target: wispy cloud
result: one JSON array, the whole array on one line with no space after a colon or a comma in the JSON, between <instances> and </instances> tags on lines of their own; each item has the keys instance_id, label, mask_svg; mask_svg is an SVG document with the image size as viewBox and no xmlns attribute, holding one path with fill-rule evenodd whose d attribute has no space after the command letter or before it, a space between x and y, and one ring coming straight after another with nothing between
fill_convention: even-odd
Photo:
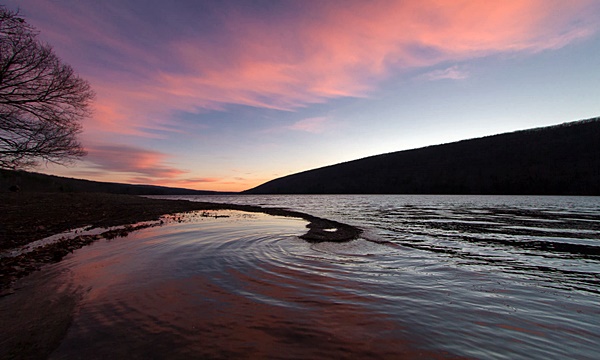
<instances>
[{"instance_id":1,"label":"wispy cloud","mask_svg":"<svg viewBox=\"0 0 600 360\"><path fill-rule=\"evenodd\" d=\"M167 179L159 179L152 177L145 177L142 176L138 177L132 177L127 179L128 183L137 184L150 184L155 185L182 188L205 190L210 190L210 186L215 183L221 182L223 180L219 178L199 178Z\"/></svg>"},{"instance_id":2,"label":"wispy cloud","mask_svg":"<svg viewBox=\"0 0 600 360\"><path fill-rule=\"evenodd\" d=\"M117 145L95 144L87 148L88 155L78 170L71 172L71 175L104 180L103 175L110 173L110 177L118 180L108 180L136 184L143 184L208 190L232 183L226 179L218 177L211 177L191 176L190 171L180 169L169 164L168 159L172 157L167 154L134 146L118 144Z\"/></svg>"},{"instance_id":3,"label":"wispy cloud","mask_svg":"<svg viewBox=\"0 0 600 360\"><path fill-rule=\"evenodd\" d=\"M454 80L460 80L465 79L469 77L469 73L466 70L460 69L457 65L443 69L434 70L423 75L422 74L422 78L432 81L447 79Z\"/></svg>"},{"instance_id":4,"label":"wispy cloud","mask_svg":"<svg viewBox=\"0 0 600 360\"><path fill-rule=\"evenodd\" d=\"M312 133L321 133L325 131L327 124L328 118L324 117L314 117L312 118L308 118L300 120L289 126L289 129L298 131L302 131Z\"/></svg>"},{"instance_id":5,"label":"wispy cloud","mask_svg":"<svg viewBox=\"0 0 600 360\"><path fill-rule=\"evenodd\" d=\"M268 134L278 134L287 132L291 131L300 132L305 132L314 134L318 134L323 133L329 130L335 126L335 124L331 118L325 116L323 117L313 117L301 119L295 121L289 125L283 124L260 130L259 133Z\"/></svg>"},{"instance_id":6,"label":"wispy cloud","mask_svg":"<svg viewBox=\"0 0 600 360\"><path fill-rule=\"evenodd\" d=\"M126 145L95 145L87 148L88 155L85 159L96 170L114 173L122 173L133 174L132 179L139 177L158 179L174 179L188 172L171 166L164 161L168 158L168 155L155 151L140 148Z\"/></svg>"},{"instance_id":7,"label":"wispy cloud","mask_svg":"<svg viewBox=\"0 0 600 360\"><path fill-rule=\"evenodd\" d=\"M64 3L33 0L38 6L36 24L58 46L92 83L98 94L95 120L85 126L88 131L108 131L140 136L157 136L150 129L168 131L175 128L174 113L223 109L228 103L257 107L290 110L340 97L367 97L387 76L407 70L509 52L537 52L560 47L596 32L596 13L586 10L595 4L593 0L571 0L442 1L436 0L389 1L301 2L287 4L290 8L266 19L258 12L245 12L230 6L204 15L199 4L185 12L176 6L167 11L178 11L177 16L198 17L194 25L167 21L163 24L140 18L142 14L115 1ZM452 67L430 73L429 80L463 78L468 75L459 69ZM144 8L144 13L152 19L165 8ZM308 121L298 125L298 129L318 129Z\"/></svg>"}]
</instances>

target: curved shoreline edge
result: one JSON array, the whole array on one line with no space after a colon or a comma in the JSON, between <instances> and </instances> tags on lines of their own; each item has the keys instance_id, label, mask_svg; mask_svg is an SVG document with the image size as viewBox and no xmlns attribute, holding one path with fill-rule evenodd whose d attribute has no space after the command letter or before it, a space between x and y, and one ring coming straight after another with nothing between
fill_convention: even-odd
<instances>
[{"instance_id":1,"label":"curved shoreline edge","mask_svg":"<svg viewBox=\"0 0 600 360\"><path fill-rule=\"evenodd\" d=\"M358 238L362 232L362 229L346 224L335 221L314 216L306 213L280 208L264 208L259 206L243 205L206 203L213 205L223 205L222 210L234 210L250 212L257 212L264 213L269 215L299 218L303 219L309 222L307 226L308 230L306 234L299 236L300 238L312 243L325 242L345 242ZM219 209L210 209L213 210L221 210Z\"/></svg>"},{"instance_id":2,"label":"curved shoreline edge","mask_svg":"<svg viewBox=\"0 0 600 360\"><path fill-rule=\"evenodd\" d=\"M121 228L108 230L96 235L81 235L63 239L16 256L0 258L0 297L14 293L11 287L15 281L39 269L45 264L57 262L73 251L101 239L108 239L127 236L130 232L153 226L161 226L160 217L194 211L233 210L304 219L309 222L307 232L298 237L309 242L344 242L358 238L363 230L353 226L296 211L280 208L266 208L258 206L147 198L137 196L105 194L52 194L18 194L0 195L0 211L2 222L0 222L0 251L18 247L23 247L34 241L81 227L98 228L119 227Z\"/></svg>"}]
</instances>

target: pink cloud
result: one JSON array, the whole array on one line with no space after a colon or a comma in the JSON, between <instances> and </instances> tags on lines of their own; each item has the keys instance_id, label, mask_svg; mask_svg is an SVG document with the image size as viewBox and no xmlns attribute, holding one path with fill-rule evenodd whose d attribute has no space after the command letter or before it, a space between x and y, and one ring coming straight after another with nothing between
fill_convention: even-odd
<instances>
[{"instance_id":1,"label":"pink cloud","mask_svg":"<svg viewBox=\"0 0 600 360\"><path fill-rule=\"evenodd\" d=\"M239 191L249 187L246 179L236 178L231 179L218 177L190 177L190 172L170 165L167 161L170 156L160 152L127 145L107 145L97 144L87 148L88 154L79 169L66 175L97 179L103 181L123 182L134 184L144 184L204 190L229 191Z\"/></svg>"},{"instance_id":2,"label":"pink cloud","mask_svg":"<svg viewBox=\"0 0 600 360\"><path fill-rule=\"evenodd\" d=\"M499 53L536 52L557 48L595 33L597 12L588 10L595 5L593 0L571 0L444 1L440 0L387 1L349 1L340 2L303 2L304 10L284 17L267 19L233 9L220 14L218 31L205 34L199 30L174 32L169 28L141 22L134 12L113 4L103 13L96 11L90 4L78 3L71 8L55 2L38 1L39 8L47 13L42 30L62 47L74 64L81 63L84 77L89 79L98 93L94 120L86 125L86 131L104 131L141 136L157 136L149 130L175 131L174 113L221 109L230 104L289 110L339 97L366 97L388 76L417 68L426 68L446 62L458 62ZM465 74L456 69L450 68L430 74L435 78L459 78ZM125 35L115 27L115 23L129 24L130 34ZM97 48L101 56L90 60ZM294 125L309 128L309 123ZM86 51L77 53L79 47L85 47ZM156 40L143 36L156 36Z\"/></svg>"},{"instance_id":3,"label":"pink cloud","mask_svg":"<svg viewBox=\"0 0 600 360\"><path fill-rule=\"evenodd\" d=\"M323 8L321 17L314 20L302 18L291 23L284 21L269 23L237 18L231 18L233 36L217 48L207 48L202 39L181 39L170 45L175 58L181 61L182 73L163 73L155 79L163 90L161 96L174 106L188 110L228 103L290 110L311 103L323 102L330 98L346 96L366 96L391 71L430 66L444 61L461 60L503 52L525 51L534 52L563 46L574 39L588 35L592 30L587 27L571 27L570 21L585 14L578 13L584 2L519 1L497 3L441 1L384 2L379 6L373 6L373 2L356 2L341 7L332 5ZM215 64L213 59L207 59L207 50L214 58L224 60ZM304 51L296 51L297 46L303 47Z\"/></svg>"},{"instance_id":4,"label":"pink cloud","mask_svg":"<svg viewBox=\"0 0 600 360\"><path fill-rule=\"evenodd\" d=\"M87 148L88 154L85 160L92 165L95 169L112 173L126 173L151 178L174 179L188 172L167 165L165 160L168 156L162 153L154 151L126 145L96 145Z\"/></svg>"},{"instance_id":5,"label":"pink cloud","mask_svg":"<svg viewBox=\"0 0 600 360\"><path fill-rule=\"evenodd\" d=\"M308 118L300 120L291 125L288 129L307 132L314 133L322 133L325 129L328 118L324 117L316 117L312 118Z\"/></svg>"},{"instance_id":6,"label":"pink cloud","mask_svg":"<svg viewBox=\"0 0 600 360\"><path fill-rule=\"evenodd\" d=\"M206 186L211 186L215 183L221 183L223 179L215 178L201 178L179 179L157 179L153 177L145 177L134 177L127 179L128 183L137 184L150 184L154 185L172 187L193 189L206 190L211 190Z\"/></svg>"}]
</instances>

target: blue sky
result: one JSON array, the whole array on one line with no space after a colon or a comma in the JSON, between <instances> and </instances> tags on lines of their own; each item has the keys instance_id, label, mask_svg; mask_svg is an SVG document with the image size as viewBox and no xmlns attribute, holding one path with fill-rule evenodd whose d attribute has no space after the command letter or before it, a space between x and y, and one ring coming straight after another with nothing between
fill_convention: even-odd
<instances>
[{"instance_id":1,"label":"blue sky","mask_svg":"<svg viewBox=\"0 0 600 360\"><path fill-rule=\"evenodd\" d=\"M40 38L53 46L56 53L90 83L97 93L93 117L85 120L82 140L89 156L70 167L43 165L36 171L95 180L151 184L213 190L236 191L251 188L271 179L304 170L383 153L595 117L600 114L600 37L599 33L600 1L519 0L498 2L425 0L415 1L115 1L22 0L5 2L9 9L17 10L40 31Z\"/></svg>"}]
</instances>

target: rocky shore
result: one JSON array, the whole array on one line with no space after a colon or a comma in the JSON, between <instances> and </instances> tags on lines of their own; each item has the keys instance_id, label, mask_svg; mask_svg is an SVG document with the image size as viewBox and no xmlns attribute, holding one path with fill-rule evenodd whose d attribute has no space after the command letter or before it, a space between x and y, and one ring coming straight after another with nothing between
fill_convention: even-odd
<instances>
[{"instance_id":1,"label":"rocky shore","mask_svg":"<svg viewBox=\"0 0 600 360\"><path fill-rule=\"evenodd\" d=\"M10 286L14 281L40 268L43 264L60 261L64 256L99 239L125 236L130 232L145 227L157 225L143 222L158 221L164 215L194 211L219 210L225 209L252 212L260 212L272 215L302 218L309 222L307 233L299 237L311 242L334 241L339 242L352 240L360 236L361 230L355 227L303 213L289 210L254 206L156 199L137 196L96 193L0 193L0 252L23 247L37 240L78 228L104 228L122 226L118 229L107 230L95 235L81 235L58 240L50 244L38 247L32 251L14 256L0 256L0 296L13 293Z\"/></svg>"}]
</instances>

